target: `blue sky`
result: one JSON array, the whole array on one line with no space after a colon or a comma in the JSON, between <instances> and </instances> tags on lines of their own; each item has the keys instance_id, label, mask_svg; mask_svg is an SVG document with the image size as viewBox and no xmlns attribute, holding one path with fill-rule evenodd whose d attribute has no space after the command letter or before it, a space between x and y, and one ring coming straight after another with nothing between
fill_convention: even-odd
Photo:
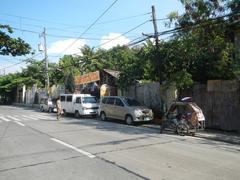
<instances>
[{"instance_id":1,"label":"blue sky","mask_svg":"<svg viewBox=\"0 0 240 180\"><path fill-rule=\"evenodd\" d=\"M77 39L114 1L114 0L59 0L43 0L39 1L33 0L15 0L11 1L7 0L1 0L0 24L8 24L14 28L14 32L13 37L19 37L23 39L31 45L32 49L39 53L37 45L43 43L43 38L38 35L42 33L44 27L46 28L48 53L50 62L55 62L64 54L71 54L80 53L79 48L85 44L90 45L88 46L99 48L99 47L108 49L118 44L126 44L132 40L142 36L142 33L153 33L153 27L152 22L148 22L145 24L128 33L127 32L144 22L151 19L151 6L154 5L156 10L156 15L158 19L165 18L171 11L178 11L181 15L183 12L183 8L179 0L170 0L166 1L156 0L118 0L106 14L78 40ZM0 74L3 74L3 68L13 64L18 63L21 59L25 59L27 57L17 57L13 58L9 56L0 56ZM4 69L6 73L20 71L25 65L24 63ZM164 21L158 21L158 31L160 32L168 29L164 25ZM104 45L100 45L102 44L110 39L117 37L124 33L126 34ZM43 59L43 54L35 57L40 60Z\"/></svg>"}]
</instances>

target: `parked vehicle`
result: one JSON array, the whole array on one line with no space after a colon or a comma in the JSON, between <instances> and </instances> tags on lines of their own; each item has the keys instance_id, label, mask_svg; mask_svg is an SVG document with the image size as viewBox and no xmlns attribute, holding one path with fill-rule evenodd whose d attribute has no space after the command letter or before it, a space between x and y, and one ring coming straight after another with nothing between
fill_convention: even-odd
<instances>
[{"instance_id":1,"label":"parked vehicle","mask_svg":"<svg viewBox=\"0 0 240 180\"><path fill-rule=\"evenodd\" d=\"M86 115L97 116L98 112L99 105L95 96L91 96L90 94L61 94L60 97L62 109L64 113L64 114L69 113L74 114L74 116L78 118L78 117Z\"/></svg>"},{"instance_id":2,"label":"parked vehicle","mask_svg":"<svg viewBox=\"0 0 240 180\"><path fill-rule=\"evenodd\" d=\"M40 103L40 111L44 112L45 111L52 112L56 112L56 100L55 98L51 98L45 97L46 98L41 98Z\"/></svg>"},{"instance_id":3,"label":"parked vehicle","mask_svg":"<svg viewBox=\"0 0 240 180\"><path fill-rule=\"evenodd\" d=\"M161 130L162 133L164 130L168 128L181 135L190 134L195 135L196 131L200 130L204 130L205 126L205 119L204 115L202 111L197 105L190 97L185 97L187 98L184 98L180 101L176 101L171 104L166 114L163 119Z\"/></svg>"},{"instance_id":4,"label":"parked vehicle","mask_svg":"<svg viewBox=\"0 0 240 180\"><path fill-rule=\"evenodd\" d=\"M118 119L121 120L125 120L128 125L134 124L134 122L147 121L151 121L153 118L153 114L152 110L146 107L141 105L139 102L132 98L115 96L108 96L102 98L99 106L99 113L101 120L105 120L108 118Z\"/></svg>"}]
</instances>

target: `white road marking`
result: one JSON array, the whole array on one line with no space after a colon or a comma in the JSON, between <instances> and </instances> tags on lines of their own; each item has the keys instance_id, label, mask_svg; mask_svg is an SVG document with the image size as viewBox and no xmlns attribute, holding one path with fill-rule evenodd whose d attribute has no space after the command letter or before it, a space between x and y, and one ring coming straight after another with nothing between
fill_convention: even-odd
<instances>
[{"instance_id":1,"label":"white road marking","mask_svg":"<svg viewBox=\"0 0 240 180\"><path fill-rule=\"evenodd\" d=\"M37 115L35 116L41 119L53 119L53 117L49 116L39 115Z\"/></svg>"},{"instance_id":2,"label":"white road marking","mask_svg":"<svg viewBox=\"0 0 240 180\"><path fill-rule=\"evenodd\" d=\"M83 150L79 149L75 147L60 140L53 138L50 139L52 140L67 147L72 149L80 153L89 157L90 158L95 158L96 156L90 153Z\"/></svg>"},{"instance_id":3,"label":"white road marking","mask_svg":"<svg viewBox=\"0 0 240 180\"><path fill-rule=\"evenodd\" d=\"M38 115L39 118L45 120L56 120L58 118L55 116L50 116Z\"/></svg>"},{"instance_id":4,"label":"white road marking","mask_svg":"<svg viewBox=\"0 0 240 180\"><path fill-rule=\"evenodd\" d=\"M11 121L10 120L4 117L0 117L1 119L7 122Z\"/></svg>"},{"instance_id":5,"label":"white road marking","mask_svg":"<svg viewBox=\"0 0 240 180\"><path fill-rule=\"evenodd\" d=\"M21 120L15 117L11 116L6 116L9 118L14 120L15 121L21 121Z\"/></svg>"},{"instance_id":6,"label":"white road marking","mask_svg":"<svg viewBox=\"0 0 240 180\"><path fill-rule=\"evenodd\" d=\"M22 123L17 121L13 121L18 124L19 124L19 125L24 127L25 125Z\"/></svg>"},{"instance_id":7,"label":"white road marking","mask_svg":"<svg viewBox=\"0 0 240 180\"><path fill-rule=\"evenodd\" d=\"M26 116L27 115L23 115L21 116L29 120L39 120L34 117Z\"/></svg>"}]
</instances>

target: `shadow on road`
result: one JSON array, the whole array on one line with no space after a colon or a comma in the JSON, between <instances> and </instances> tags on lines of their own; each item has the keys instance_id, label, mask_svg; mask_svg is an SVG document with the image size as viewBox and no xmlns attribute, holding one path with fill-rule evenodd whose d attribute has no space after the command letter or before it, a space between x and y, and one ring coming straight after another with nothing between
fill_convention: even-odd
<instances>
[{"instance_id":1,"label":"shadow on road","mask_svg":"<svg viewBox=\"0 0 240 180\"><path fill-rule=\"evenodd\" d=\"M155 129L153 129L141 127L141 124L138 124L134 126L126 125L123 121L113 120L111 119L106 121L102 121L98 118L94 118L90 119L80 118L73 121L67 121L67 117L66 116L66 121L62 121L62 123L67 124L65 125L77 124L91 127L99 130L106 131L118 132L124 134L142 134L146 135L151 136L158 134L159 134L159 131Z\"/></svg>"}]
</instances>

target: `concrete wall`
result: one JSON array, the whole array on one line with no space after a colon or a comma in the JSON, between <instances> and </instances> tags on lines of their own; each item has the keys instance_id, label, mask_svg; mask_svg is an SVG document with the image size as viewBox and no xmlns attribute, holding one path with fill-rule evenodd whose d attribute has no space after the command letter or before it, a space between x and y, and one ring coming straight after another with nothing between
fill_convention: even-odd
<instances>
[{"instance_id":1,"label":"concrete wall","mask_svg":"<svg viewBox=\"0 0 240 180\"><path fill-rule=\"evenodd\" d=\"M206 118L206 123L207 127L229 131L240 131L240 89L239 82L235 81L229 81L215 80L213 81L208 81L208 85L195 85L192 89L186 90L181 92L181 96L192 96L194 101L199 105L203 112Z\"/></svg>"},{"instance_id":2,"label":"concrete wall","mask_svg":"<svg viewBox=\"0 0 240 180\"><path fill-rule=\"evenodd\" d=\"M53 85L50 89L50 96L56 98L61 94L65 93L65 86L63 85Z\"/></svg>"},{"instance_id":3,"label":"concrete wall","mask_svg":"<svg viewBox=\"0 0 240 180\"><path fill-rule=\"evenodd\" d=\"M37 85L32 85L34 86L30 89L26 90L25 97L25 103L28 104L33 104L34 103L37 90Z\"/></svg>"}]
</instances>

